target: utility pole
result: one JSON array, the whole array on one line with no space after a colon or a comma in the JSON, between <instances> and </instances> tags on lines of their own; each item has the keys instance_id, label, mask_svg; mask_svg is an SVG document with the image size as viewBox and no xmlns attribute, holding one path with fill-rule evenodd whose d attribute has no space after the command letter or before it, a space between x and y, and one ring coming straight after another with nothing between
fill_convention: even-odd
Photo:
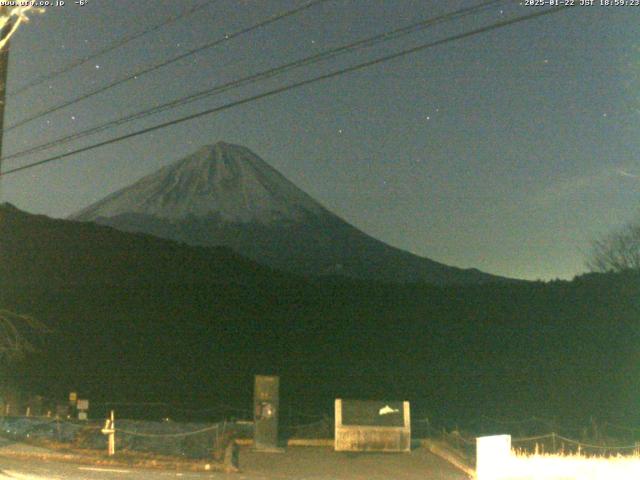
<instances>
[{"instance_id":1,"label":"utility pole","mask_svg":"<svg viewBox=\"0 0 640 480\"><path fill-rule=\"evenodd\" d=\"M6 89L8 68L9 52L9 42L0 51L0 206L3 202L2 175L2 149L4 129L4 118L6 95ZM12 22L8 21L0 31L0 40L6 37L11 30ZM0 9L0 16L4 17L9 14L9 6L2 6ZM4 285L0 284L0 304L4 304Z\"/></svg>"},{"instance_id":2,"label":"utility pole","mask_svg":"<svg viewBox=\"0 0 640 480\"><path fill-rule=\"evenodd\" d=\"M2 158L3 148L2 150L4 131L4 119L6 99L6 92L8 72L9 52L9 44L8 42L0 52L0 174L2 171ZM4 26L0 32L0 39L4 39L10 33L13 21L8 21ZM10 12L8 6L2 6L0 9L0 16L4 17L8 16ZM2 176L0 176L0 203L2 200Z\"/></svg>"}]
</instances>

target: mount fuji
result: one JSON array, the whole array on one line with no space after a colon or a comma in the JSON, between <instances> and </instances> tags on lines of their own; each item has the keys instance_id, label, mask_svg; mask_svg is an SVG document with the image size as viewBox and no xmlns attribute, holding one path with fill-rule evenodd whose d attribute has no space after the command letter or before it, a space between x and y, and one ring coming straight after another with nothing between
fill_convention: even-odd
<instances>
[{"instance_id":1,"label":"mount fuji","mask_svg":"<svg viewBox=\"0 0 640 480\"><path fill-rule=\"evenodd\" d=\"M305 275L337 275L396 283L421 282L440 284L463 283L481 283L507 280L472 269L462 269L445 265L390 246L362 232L325 208L246 147L221 142L208 146L151 174L72 215L69 219L107 225L123 231L140 232L197 246L227 246L244 256L273 268Z\"/></svg>"}]
</instances>

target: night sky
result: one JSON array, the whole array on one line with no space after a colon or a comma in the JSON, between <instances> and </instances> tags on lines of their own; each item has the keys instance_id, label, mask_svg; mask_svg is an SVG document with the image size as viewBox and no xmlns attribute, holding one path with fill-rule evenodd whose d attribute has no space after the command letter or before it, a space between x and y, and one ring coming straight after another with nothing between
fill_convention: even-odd
<instances>
[{"instance_id":1,"label":"night sky","mask_svg":"<svg viewBox=\"0 0 640 480\"><path fill-rule=\"evenodd\" d=\"M490 273L526 279L571 278L583 271L590 240L638 217L640 177L640 6L595 6L581 6L439 46L381 64L1 178L3 199L29 212L64 217L203 145L222 140L247 146L332 211L369 234L402 249L452 265L478 268ZM88 0L84 7L67 0L65 7L51 7L22 27L12 39L5 127L154 64L230 34L306 2L299 0L217 0L195 13L21 93L10 94L31 81L202 3L184 0ZM327 49L481 2L477 1L425 0L332 0L123 84L91 98L5 133L3 155L9 154ZM55 149L5 162L5 170L317 75L545 8L505 1L482 12L347 55L133 122Z\"/></svg>"}]
</instances>

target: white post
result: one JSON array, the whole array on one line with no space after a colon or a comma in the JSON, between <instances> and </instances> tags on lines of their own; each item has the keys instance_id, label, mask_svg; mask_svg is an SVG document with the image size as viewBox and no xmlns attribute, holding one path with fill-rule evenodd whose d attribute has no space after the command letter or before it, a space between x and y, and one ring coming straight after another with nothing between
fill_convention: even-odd
<instances>
[{"instance_id":1,"label":"white post","mask_svg":"<svg viewBox=\"0 0 640 480\"><path fill-rule=\"evenodd\" d=\"M335 414L334 437L334 450L339 450L339 443L341 439L341 436L339 432L342 426L342 399L335 399Z\"/></svg>"},{"instance_id":2,"label":"white post","mask_svg":"<svg viewBox=\"0 0 640 480\"><path fill-rule=\"evenodd\" d=\"M115 453L115 420L114 411L112 410L110 414L110 418L106 420L104 427L101 431L103 434L108 435L108 455L112 457Z\"/></svg>"},{"instance_id":3,"label":"white post","mask_svg":"<svg viewBox=\"0 0 640 480\"><path fill-rule=\"evenodd\" d=\"M110 417L111 431L109 435L108 444L108 455L112 457L115 453L115 419L114 412L115 411L111 410Z\"/></svg>"},{"instance_id":4,"label":"white post","mask_svg":"<svg viewBox=\"0 0 640 480\"><path fill-rule=\"evenodd\" d=\"M410 413L410 402L408 401L404 401L403 404L404 424L404 428L410 429L411 424Z\"/></svg>"},{"instance_id":5,"label":"white post","mask_svg":"<svg viewBox=\"0 0 640 480\"><path fill-rule=\"evenodd\" d=\"M476 476L477 480L496 480L505 479L511 453L511 435L494 435L496 436L476 437Z\"/></svg>"}]
</instances>

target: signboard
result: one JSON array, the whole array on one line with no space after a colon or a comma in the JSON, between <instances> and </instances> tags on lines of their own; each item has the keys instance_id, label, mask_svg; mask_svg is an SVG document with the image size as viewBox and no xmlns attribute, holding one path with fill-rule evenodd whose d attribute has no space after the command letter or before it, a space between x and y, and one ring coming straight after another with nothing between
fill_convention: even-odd
<instances>
[{"instance_id":1,"label":"signboard","mask_svg":"<svg viewBox=\"0 0 640 480\"><path fill-rule=\"evenodd\" d=\"M77 400L77 393L75 392L70 392L69 395L69 402L75 404L75 403Z\"/></svg>"},{"instance_id":2,"label":"signboard","mask_svg":"<svg viewBox=\"0 0 640 480\"><path fill-rule=\"evenodd\" d=\"M62 418L67 418L69 415L69 406L67 405L56 405L56 416Z\"/></svg>"},{"instance_id":3,"label":"signboard","mask_svg":"<svg viewBox=\"0 0 640 480\"><path fill-rule=\"evenodd\" d=\"M384 427L384 426L395 427L404 427L404 421L403 411L404 407L403 402L366 401L358 400L346 400L342 402L342 421L343 425L354 425Z\"/></svg>"},{"instance_id":4,"label":"signboard","mask_svg":"<svg viewBox=\"0 0 640 480\"><path fill-rule=\"evenodd\" d=\"M268 376L256 375L254 386L254 447L258 450L275 451L278 447L278 428L279 406L279 377L275 376Z\"/></svg>"},{"instance_id":5,"label":"signboard","mask_svg":"<svg viewBox=\"0 0 640 480\"><path fill-rule=\"evenodd\" d=\"M78 399L77 402L76 406L78 410L83 410L85 411L89 409L89 400L85 399Z\"/></svg>"},{"instance_id":6,"label":"signboard","mask_svg":"<svg viewBox=\"0 0 640 480\"><path fill-rule=\"evenodd\" d=\"M409 452L411 445L410 412L409 402L385 401L351 400L335 399L335 442L334 446L336 451L373 451L396 452Z\"/></svg>"}]
</instances>

